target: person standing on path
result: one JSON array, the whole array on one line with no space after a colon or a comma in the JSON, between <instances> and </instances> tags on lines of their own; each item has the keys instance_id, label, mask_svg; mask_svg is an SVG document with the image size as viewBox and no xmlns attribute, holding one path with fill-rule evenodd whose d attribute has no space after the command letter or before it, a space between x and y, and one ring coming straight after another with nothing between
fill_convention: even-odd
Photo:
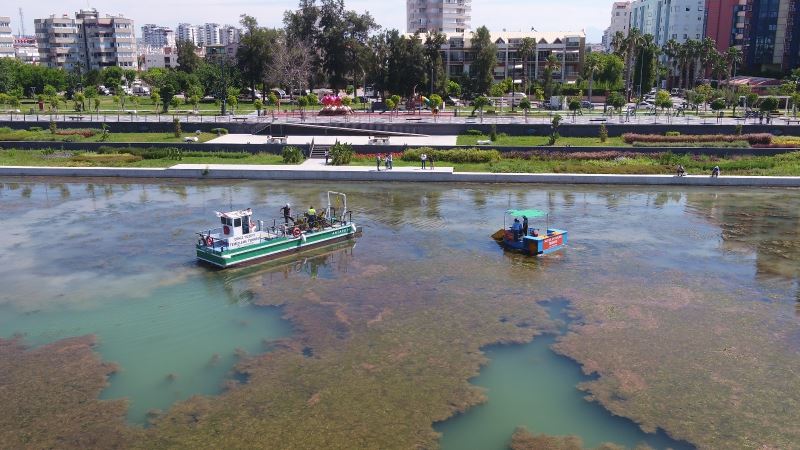
<instances>
[{"instance_id":1,"label":"person standing on path","mask_svg":"<svg viewBox=\"0 0 800 450\"><path fill-rule=\"evenodd\" d=\"M393 169L393 155L391 152L387 154L386 161L386 166L387 170L389 170Z\"/></svg>"},{"instance_id":2,"label":"person standing on path","mask_svg":"<svg viewBox=\"0 0 800 450\"><path fill-rule=\"evenodd\" d=\"M376 156L376 161L377 171L380 172L381 158L382 155L379 152Z\"/></svg>"},{"instance_id":3,"label":"person standing on path","mask_svg":"<svg viewBox=\"0 0 800 450\"><path fill-rule=\"evenodd\" d=\"M430 155L428 158L428 159L430 163L430 170L434 170L434 159L433 155Z\"/></svg>"},{"instance_id":4,"label":"person standing on path","mask_svg":"<svg viewBox=\"0 0 800 450\"><path fill-rule=\"evenodd\" d=\"M426 169L426 167L427 155L424 153L422 153L420 157L421 159L421 168L422 170Z\"/></svg>"},{"instance_id":5,"label":"person standing on path","mask_svg":"<svg viewBox=\"0 0 800 450\"><path fill-rule=\"evenodd\" d=\"M324 152L325 158L325 165L328 165L329 161L329 150L327 149L325 149L325 154Z\"/></svg>"}]
</instances>

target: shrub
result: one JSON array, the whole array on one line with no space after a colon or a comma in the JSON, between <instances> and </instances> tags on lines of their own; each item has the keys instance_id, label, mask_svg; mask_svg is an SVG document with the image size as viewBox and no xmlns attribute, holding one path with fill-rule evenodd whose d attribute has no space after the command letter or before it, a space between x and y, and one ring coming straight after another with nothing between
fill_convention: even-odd
<instances>
[{"instance_id":1,"label":"shrub","mask_svg":"<svg viewBox=\"0 0 800 450\"><path fill-rule=\"evenodd\" d=\"M735 134L741 136L743 132L743 125L741 124L737 124L735 127Z\"/></svg>"},{"instance_id":2,"label":"shrub","mask_svg":"<svg viewBox=\"0 0 800 450\"><path fill-rule=\"evenodd\" d=\"M127 154L139 157L139 159L152 160L159 159L182 160L183 154L181 150L173 147L165 148L158 148L150 147L146 148L134 147L127 147L122 149L110 146L102 146L97 149L97 154Z\"/></svg>"},{"instance_id":3,"label":"shrub","mask_svg":"<svg viewBox=\"0 0 800 450\"><path fill-rule=\"evenodd\" d=\"M351 162L354 152L353 147L349 144L344 144L338 142L332 146L329 151L329 155L331 159L331 165L347 165Z\"/></svg>"},{"instance_id":4,"label":"shrub","mask_svg":"<svg viewBox=\"0 0 800 450\"><path fill-rule=\"evenodd\" d=\"M772 144L773 135L768 133L760 133L737 135L694 135L672 136L665 136L650 134L646 134L627 133L622 136L625 143L632 144L635 142L644 143L690 143L713 142L720 142L747 141L750 145L763 144Z\"/></svg>"},{"instance_id":5,"label":"shrub","mask_svg":"<svg viewBox=\"0 0 800 450\"><path fill-rule=\"evenodd\" d=\"M219 136L222 135L226 135L228 134L228 130L225 128L214 128L210 130L211 133L215 133Z\"/></svg>"},{"instance_id":6,"label":"shrub","mask_svg":"<svg viewBox=\"0 0 800 450\"><path fill-rule=\"evenodd\" d=\"M58 130L54 133L60 136L81 136L87 138L94 136L97 132L96 130L88 129L67 129L63 130Z\"/></svg>"},{"instance_id":7,"label":"shrub","mask_svg":"<svg viewBox=\"0 0 800 450\"><path fill-rule=\"evenodd\" d=\"M51 120L49 124L49 129L51 133L52 134L56 134L57 128L57 124L55 121Z\"/></svg>"},{"instance_id":8,"label":"shrub","mask_svg":"<svg viewBox=\"0 0 800 450\"><path fill-rule=\"evenodd\" d=\"M685 142L663 143L639 142L635 142L631 145L635 147L696 147L723 148L751 148L750 144L744 140L737 141L721 141L699 142Z\"/></svg>"},{"instance_id":9,"label":"shrub","mask_svg":"<svg viewBox=\"0 0 800 450\"><path fill-rule=\"evenodd\" d=\"M608 137L608 132L607 128L605 124L601 124L600 127L599 132L599 136L600 142L604 143L607 141Z\"/></svg>"},{"instance_id":10,"label":"shrub","mask_svg":"<svg viewBox=\"0 0 800 450\"><path fill-rule=\"evenodd\" d=\"M127 163L140 161L144 158L140 156L127 153L102 154L96 153L83 153L85 154L76 155L71 158L72 161L78 162L100 164Z\"/></svg>"},{"instance_id":11,"label":"shrub","mask_svg":"<svg viewBox=\"0 0 800 450\"><path fill-rule=\"evenodd\" d=\"M39 132L43 131L43 129L42 127L34 126L32 127L30 127L29 130L31 132ZM0 132L5 132L1 130L0 130ZM10 129L9 130L10 132Z\"/></svg>"},{"instance_id":12,"label":"shrub","mask_svg":"<svg viewBox=\"0 0 800 450\"><path fill-rule=\"evenodd\" d=\"M681 134L680 132L674 131L667 131L665 134L665 136L673 137L674 136L680 136Z\"/></svg>"},{"instance_id":13,"label":"shrub","mask_svg":"<svg viewBox=\"0 0 800 450\"><path fill-rule=\"evenodd\" d=\"M435 161L445 161L455 163L485 163L500 160L500 153L496 150L488 150L471 148L465 149L435 150L429 147L424 147L406 150L402 156L402 160L407 161L419 161L422 153L433 156Z\"/></svg>"},{"instance_id":14,"label":"shrub","mask_svg":"<svg viewBox=\"0 0 800 450\"><path fill-rule=\"evenodd\" d=\"M180 119L174 117L173 121L174 135L176 138L180 138L182 134Z\"/></svg>"},{"instance_id":15,"label":"shrub","mask_svg":"<svg viewBox=\"0 0 800 450\"><path fill-rule=\"evenodd\" d=\"M494 142L495 141L497 141L497 134L496 125L492 124L491 126L490 133L490 140Z\"/></svg>"},{"instance_id":16,"label":"shrub","mask_svg":"<svg viewBox=\"0 0 800 450\"><path fill-rule=\"evenodd\" d=\"M483 132L479 130L475 129L469 129L463 134L471 136L482 136L483 134Z\"/></svg>"},{"instance_id":17,"label":"shrub","mask_svg":"<svg viewBox=\"0 0 800 450\"><path fill-rule=\"evenodd\" d=\"M282 150L281 154L284 163L291 164L298 164L304 160L304 156L302 152L298 147L294 146L285 146Z\"/></svg>"}]
</instances>

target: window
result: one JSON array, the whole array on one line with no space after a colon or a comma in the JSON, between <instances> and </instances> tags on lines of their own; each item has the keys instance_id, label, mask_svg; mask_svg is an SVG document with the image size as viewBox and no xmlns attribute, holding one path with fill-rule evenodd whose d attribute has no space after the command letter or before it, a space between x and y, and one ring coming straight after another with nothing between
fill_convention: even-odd
<instances>
[{"instance_id":1,"label":"window","mask_svg":"<svg viewBox=\"0 0 800 450\"><path fill-rule=\"evenodd\" d=\"M236 218L233 223L233 226L236 227L241 227L242 223L241 219L240 218Z\"/></svg>"}]
</instances>

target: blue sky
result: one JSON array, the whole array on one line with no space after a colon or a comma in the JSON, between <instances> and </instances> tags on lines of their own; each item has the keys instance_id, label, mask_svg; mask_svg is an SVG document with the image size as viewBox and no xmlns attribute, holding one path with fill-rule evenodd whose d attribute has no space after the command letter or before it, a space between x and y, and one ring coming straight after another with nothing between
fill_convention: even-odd
<instances>
[{"instance_id":1,"label":"blue sky","mask_svg":"<svg viewBox=\"0 0 800 450\"><path fill-rule=\"evenodd\" d=\"M161 0L93 0L85 1L63 0L40 0L33 2L5 0L0 8L0 15L11 15L14 34L19 28L18 7L22 7L24 12L26 32L33 35L33 20L53 14L72 14L80 8L95 7L103 14L121 14L136 21L137 27L145 23L153 23L175 27L179 22L202 23L207 22L236 23L240 14L245 13L255 16L263 26L281 26L283 12L298 5L296 0ZM612 0L473 0L473 28L484 24L493 30L528 30L533 27L540 31L573 31L586 30L588 42L599 42L603 29L609 25ZM369 11L383 27L405 31L405 0L345 0L347 7L360 11Z\"/></svg>"}]
</instances>

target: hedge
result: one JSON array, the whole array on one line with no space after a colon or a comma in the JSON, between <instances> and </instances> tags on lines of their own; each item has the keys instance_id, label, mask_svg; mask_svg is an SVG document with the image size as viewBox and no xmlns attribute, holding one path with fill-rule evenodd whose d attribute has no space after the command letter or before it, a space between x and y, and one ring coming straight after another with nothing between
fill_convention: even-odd
<instances>
[{"instance_id":1,"label":"hedge","mask_svg":"<svg viewBox=\"0 0 800 450\"><path fill-rule=\"evenodd\" d=\"M622 136L625 143L632 144L636 142L645 143L691 143L714 142L723 142L746 141L751 145L762 144L772 144L773 135L768 133L747 134L739 135L693 135L665 136L653 134L645 134L627 133Z\"/></svg>"},{"instance_id":2,"label":"hedge","mask_svg":"<svg viewBox=\"0 0 800 450\"><path fill-rule=\"evenodd\" d=\"M403 153L402 160L407 161L419 161L422 153L433 157L435 162L444 161L455 163L484 163L500 160L500 153L496 150L488 150L472 148L468 149L435 150L429 147L423 147L407 150Z\"/></svg>"}]
</instances>

